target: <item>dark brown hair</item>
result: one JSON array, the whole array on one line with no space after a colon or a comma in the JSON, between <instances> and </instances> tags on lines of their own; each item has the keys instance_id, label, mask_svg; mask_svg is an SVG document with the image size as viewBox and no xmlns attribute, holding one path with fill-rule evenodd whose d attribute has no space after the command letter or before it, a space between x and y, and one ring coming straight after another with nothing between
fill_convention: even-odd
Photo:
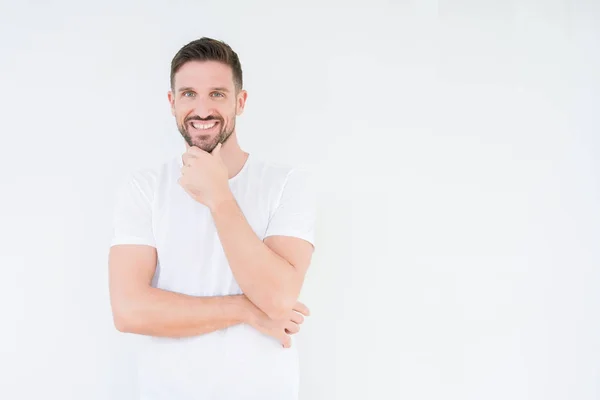
<instances>
[{"instance_id":1,"label":"dark brown hair","mask_svg":"<svg viewBox=\"0 0 600 400\"><path fill-rule=\"evenodd\" d=\"M236 91L239 92L243 87L243 81L241 64L237 55L228 44L221 41L206 37L202 37L187 44L179 50L172 60L170 77L171 89L174 90L174 78L176 73L186 62L193 61L216 61L230 66L232 70L234 83Z\"/></svg>"}]
</instances>

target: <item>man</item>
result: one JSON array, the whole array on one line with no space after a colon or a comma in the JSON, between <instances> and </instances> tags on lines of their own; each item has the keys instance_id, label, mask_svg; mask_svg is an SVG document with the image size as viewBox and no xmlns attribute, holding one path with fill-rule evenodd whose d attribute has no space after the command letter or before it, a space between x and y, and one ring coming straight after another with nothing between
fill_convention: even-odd
<instances>
[{"instance_id":1,"label":"man","mask_svg":"<svg viewBox=\"0 0 600 400\"><path fill-rule=\"evenodd\" d=\"M217 399L298 399L298 355L291 339L309 312L305 305L297 301L313 253L315 210L310 180L301 170L260 161L240 148L235 127L236 117L242 114L247 98L238 56L226 43L203 37L186 45L175 55L171 65L171 89L168 94L172 113L188 150L156 168L136 170L119 193L115 208L114 230L109 257L110 294L115 326L119 331L141 335L143 343L139 356L140 395L143 400Z\"/></svg>"}]
</instances>

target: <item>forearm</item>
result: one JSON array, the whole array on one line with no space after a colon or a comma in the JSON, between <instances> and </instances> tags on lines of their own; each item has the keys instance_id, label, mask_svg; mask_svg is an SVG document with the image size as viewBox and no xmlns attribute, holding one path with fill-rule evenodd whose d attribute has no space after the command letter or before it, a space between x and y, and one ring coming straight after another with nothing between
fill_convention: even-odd
<instances>
[{"instance_id":1,"label":"forearm","mask_svg":"<svg viewBox=\"0 0 600 400\"><path fill-rule=\"evenodd\" d=\"M298 283L303 281L296 276L300 273L288 262L270 249L253 231L235 200L231 198L212 210L213 219L232 272L245 295L259 308L272 318L276 317L279 312L290 309L296 302L301 288Z\"/></svg>"},{"instance_id":2,"label":"forearm","mask_svg":"<svg viewBox=\"0 0 600 400\"><path fill-rule=\"evenodd\" d=\"M167 337L183 337L200 335L226 328L241 323L249 323L252 316L250 308L252 305L244 295L213 297L195 297L151 287L145 287L124 301L115 316L115 324L120 331L145 335Z\"/></svg>"}]
</instances>

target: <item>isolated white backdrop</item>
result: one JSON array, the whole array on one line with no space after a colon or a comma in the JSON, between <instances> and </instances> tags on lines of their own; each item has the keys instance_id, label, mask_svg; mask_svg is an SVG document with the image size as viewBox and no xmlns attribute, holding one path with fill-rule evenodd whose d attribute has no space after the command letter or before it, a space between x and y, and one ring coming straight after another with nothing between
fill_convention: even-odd
<instances>
[{"instance_id":1,"label":"isolated white backdrop","mask_svg":"<svg viewBox=\"0 0 600 400\"><path fill-rule=\"evenodd\" d=\"M600 398L600 271L600 231L599 2L590 1L443 1L279 2L115 1L0 2L0 72L1 194L0 399L133 399L136 392L131 357L136 337L117 333L112 324L107 286L107 259L114 191L130 169L152 165L184 150L167 104L169 62L180 46L203 35L223 39L240 54L249 97L245 114L237 122L243 148L264 158L317 168L321 181L317 252L301 297L314 312L297 338L301 353L301 399L590 400Z\"/></svg>"}]
</instances>

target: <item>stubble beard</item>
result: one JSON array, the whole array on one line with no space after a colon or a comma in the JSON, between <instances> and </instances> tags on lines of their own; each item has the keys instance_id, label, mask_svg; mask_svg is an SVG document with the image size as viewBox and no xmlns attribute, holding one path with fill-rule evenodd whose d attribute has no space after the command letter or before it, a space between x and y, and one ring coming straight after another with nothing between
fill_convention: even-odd
<instances>
[{"instance_id":1,"label":"stubble beard","mask_svg":"<svg viewBox=\"0 0 600 400\"><path fill-rule=\"evenodd\" d=\"M209 141L192 138L187 128L187 125L190 120L199 120L194 118L186 120L183 124L178 126L179 131L186 142L190 147L194 146L210 153L219 143L224 144L229 138L235 130L235 117L233 117L231 121L231 128L227 129L222 119L218 118L214 118L211 120L217 120L220 125L220 131L213 139Z\"/></svg>"}]
</instances>

